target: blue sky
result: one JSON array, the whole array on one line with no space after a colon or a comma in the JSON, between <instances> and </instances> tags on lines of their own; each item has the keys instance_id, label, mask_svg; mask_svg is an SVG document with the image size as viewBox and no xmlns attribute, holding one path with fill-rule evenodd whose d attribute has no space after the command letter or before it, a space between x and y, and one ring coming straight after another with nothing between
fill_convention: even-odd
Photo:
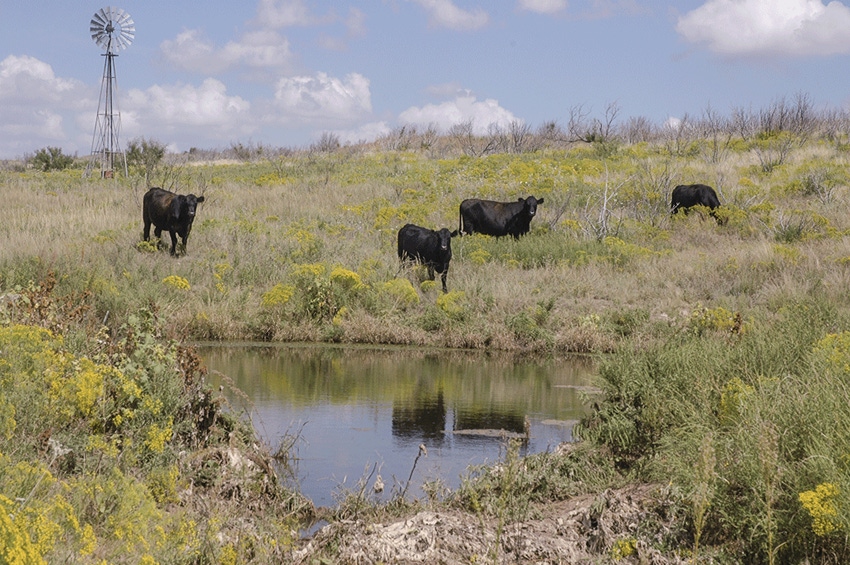
<instances>
[{"instance_id":1,"label":"blue sky","mask_svg":"<svg viewBox=\"0 0 850 565\"><path fill-rule=\"evenodd\" d=\"M369 140L404 125L435 126L444 132L455 123L471 121L477 130L485 133L490 124L568 122L571 109L579 107L599 118L611 102L619 106L618 122L642 116L659 125L684 115L698 116L708 108L727 115L735 108L762 108L779 99L806 93L817 108L847 108L850 103L850 3L816 0L396 0L343 1L270 0L234 1L125 0L111 4L126 11L136 23L135 40L116 60L122 145L138 136L156 140L175 150L226 148L235 143L296 147L310 144L328 131L347 141ZM107 3L0 0L0 158L15 158L47 146L59 146L68 154L90 154L105 57L89 35L89 20Z\"/></svg>"}]
</instances>

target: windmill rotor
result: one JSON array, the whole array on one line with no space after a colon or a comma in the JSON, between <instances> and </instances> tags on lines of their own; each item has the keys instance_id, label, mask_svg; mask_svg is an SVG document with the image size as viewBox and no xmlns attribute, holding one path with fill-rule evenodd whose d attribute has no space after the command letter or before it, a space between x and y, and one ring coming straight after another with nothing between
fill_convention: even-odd
<instances>
[{"instance_id":1,"label":"windmill rotor","mask_svg":"<svg viewBox=\"0 0 850 565\"><path fill-rule=\"evenodd\" d=\"M133 41L135 34L135 24L129 14L122 9L109 6L96 11L90 22L90 31L92 39L99 46L109 53L115 53L120 49L126 49Z\"/></svg>"}]
</instances>

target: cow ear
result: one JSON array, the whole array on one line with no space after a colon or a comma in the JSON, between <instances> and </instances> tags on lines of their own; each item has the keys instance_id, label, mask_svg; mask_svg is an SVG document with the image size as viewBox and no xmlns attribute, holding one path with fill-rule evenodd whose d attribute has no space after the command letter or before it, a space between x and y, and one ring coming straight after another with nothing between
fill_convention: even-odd
<instances>
[{"instance_id":1,"label":"cow ear","mask_svg":"<svg viewBox=\"0 0 850 565\"><path fill-rule=\"evenodd\" d=\"M538 205L544 203L544 198L541 198L537 200Z\"/></svg>"},{"instance_id":2,"label":"cow ear","mask_svg":"<svg viewBox=\"0 0 850 565\"><path fill-rule=\"evenodd\" d=\"M198 197L197 197L196 201L199 202L204 202L205 198L203 195Z\"/></svg>"},{"instance_id":3,"label":"cow ear","mask_svg":"<svg viewBox=\"0 0 850 565\"><path fill-rule=\"evenodd\" d=\"M520 197L519 197L517 201L520 202L524 202L525 200L524 198Z\"/></svg>"},{"instance_id":4,"label":"cow ear","mask_svg":"<svg viewBox=\"0 0 850 565\"><path fill-rule=\"evenodd\" d=\"M459 231L457 230L453 230L455 231L450 232L450 237L453 238L459 235Z\"/></svg>"}]
</instances>

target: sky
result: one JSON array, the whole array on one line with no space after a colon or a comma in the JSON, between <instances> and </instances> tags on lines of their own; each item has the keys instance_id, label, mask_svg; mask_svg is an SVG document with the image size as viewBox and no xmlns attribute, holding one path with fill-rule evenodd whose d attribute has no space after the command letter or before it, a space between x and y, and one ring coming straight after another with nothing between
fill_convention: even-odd
<instances>
[{"instance_id":1,"label":"sky","mask_svg":"<svg viewBox=\"0 0 850 565\"><path fill-rule=\"evenodd\" d=\"M119 144L141 138L158 141L172 151L227 148L236 144L294 148L307 146L330 132L345 143L371 140L402 127L449 129L457 123L471 123L475 131L484 134L493 123L504 128L516 121L535 128L552 121L565 126L574 109L602 119L607 105L616 104L619 123L641 116L658 125L708 110L728 115L736 108L759 109L804 93L817 108L850 109L850 2L812 0L250 0L114 0L136 24L133 43L114 58L117 87L112 100L120 114ZM104 50L92 40L88 25L95 13L111 4L74 0L0 0L0 159L20 158L45 147L59 147L67 154L83 156L91 153L104 73Z\"/></svg>"}]
</instances>

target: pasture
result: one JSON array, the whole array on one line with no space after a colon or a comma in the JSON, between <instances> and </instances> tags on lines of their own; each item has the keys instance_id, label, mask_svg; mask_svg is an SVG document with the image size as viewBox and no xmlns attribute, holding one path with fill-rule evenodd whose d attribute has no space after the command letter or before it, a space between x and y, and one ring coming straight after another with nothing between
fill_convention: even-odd
<instances>
[{"instance_id":1,"label":"pasture","mask_svg":"<svg viewBox=\"0 0 850 565\"><path fill-rule=\"evenodd\" d=\"M163 188L207 196L199 207L186 255L175 259L142 241L141 180L82 180L76 170L51 173L3 172L0 192L4 205L0 211L0 286L7 291L55 272L60 295L90 294L98 317L122 319L141 308L154 307L168 334L180 340L293 340L412 344L548 352L609 352L624 334L652 334L656 325L686 326L703 309L750 318L766 314L783 301L819 289L836 305L845 304L850 250L848 239L846 153L839 144L810 141L788 156L782 166L764 173L753 151L732 151L717 163L701 158L698 147L683 156L671 155L662 145L624 145L608 156L583 144L567 150L481 157L432 158L427 153L372 151L356 147L329 153L309 153L228 165L177 163ZM458 229L458 204L469 196L509 201L529 194L544 199L528 235L516 241L478 235L454 239L448 295L442 296L423 268L398 271L396 231L407 222L435 229ZM701 213L671 219L667 209L673 185L702 181L718 189L725 226L716 226Z\"/></svg>"},{"instance_id":2,"label":"pasture","mask_svg":"<svg viewBox=\"0 0 850 565\"><path fill-rule=\"evenodd\" d=\"M676 516L674 529L618 532L596 556L613 559L641 554L709 562L845 562L850 553L850 481L845 460L850 450L850 403L845 384L850 375L850 224L847 132L782 130L749 135L669 137L637 142L618 140L534 147L534 151L467 155L426 146L413 150L377 144L267 154L236 162L195 162L191 155L172 155L150 184L202 196L185 255L171 257L166 237L160 245L142 242L142 196L148 187L140 178L82 179L80 169L40 174L9 163L0 174L0 295L4 295L3 323L43 325L64 337L55 347L115 365L130 374L141 366L165 379L183 379L192 357L172 344L202 340L312 341L398 344L498 350L539 355L602 354L595 408L576 430L586 442L568 455L545 454L520 464L508 449L504 467L473 473L457 492L434 497L428 505L467 513L470 523L522 523L550 502L630 484L662 485L664 508ZM190 420L167 422L158 406L179 405L180 387L159 387L149 392L171 396L139 404L144 420L112 422L103 464L91 455L102 430L94 428L80 468L102 474L112 464L117 471L102 480L117 492L132 475L148 482L133 493L144 500L151 523L173 510L188 482L208 472L191 449L211 452L210 437L237 443L236 424L206 429L205 441L188 447L178 430ZM405 223L457 230L459 203L468 197L511 202L530 195L543 199L528 233L517 240L476 235L453 238L447 294L422 266L399 271L396 234ZM203 538L194 555L215 561L227 553L238 561L289 557L296 540L274 545L300 518L297 498L274 493L277 514L265 521L252 514L232 536L253 537L251 548L223 540L215 528L265 503L270 493L255 491L241 510L218 499L211 518L193 533L185 528L210 508L185 501L164 534L172 549ZM670 190L692 182L714 186L721 202L716 223L705 208L670 216ZM362 492L348 497L330 517L381 521L420 510L425 502L370 507ZM121 542L109 525L90 516L97 542L87 543L85 527L65 546L76 555L112 558ZM0 457L38 458L35 439L13 448L14 428L3 424ZM139 530L138 548L161 535L153 526ZM332 539L315 552L315 558L338 559ZM35 351L47 338L26 334L22 351ZM36 400L5 391L0 404ZM14 370L28 371L32 364L22 352ZM487 555L499 562L498 539ZM0 473L6 488L19 479ZM119 456L117 443L137 454ZM41 554L60 560L52 545ZM136 441L119 443L119 430ZM41 433L33 417L29 435ZM58 434L60 442L82 441Z\"/></svg>"}]
</instances>

